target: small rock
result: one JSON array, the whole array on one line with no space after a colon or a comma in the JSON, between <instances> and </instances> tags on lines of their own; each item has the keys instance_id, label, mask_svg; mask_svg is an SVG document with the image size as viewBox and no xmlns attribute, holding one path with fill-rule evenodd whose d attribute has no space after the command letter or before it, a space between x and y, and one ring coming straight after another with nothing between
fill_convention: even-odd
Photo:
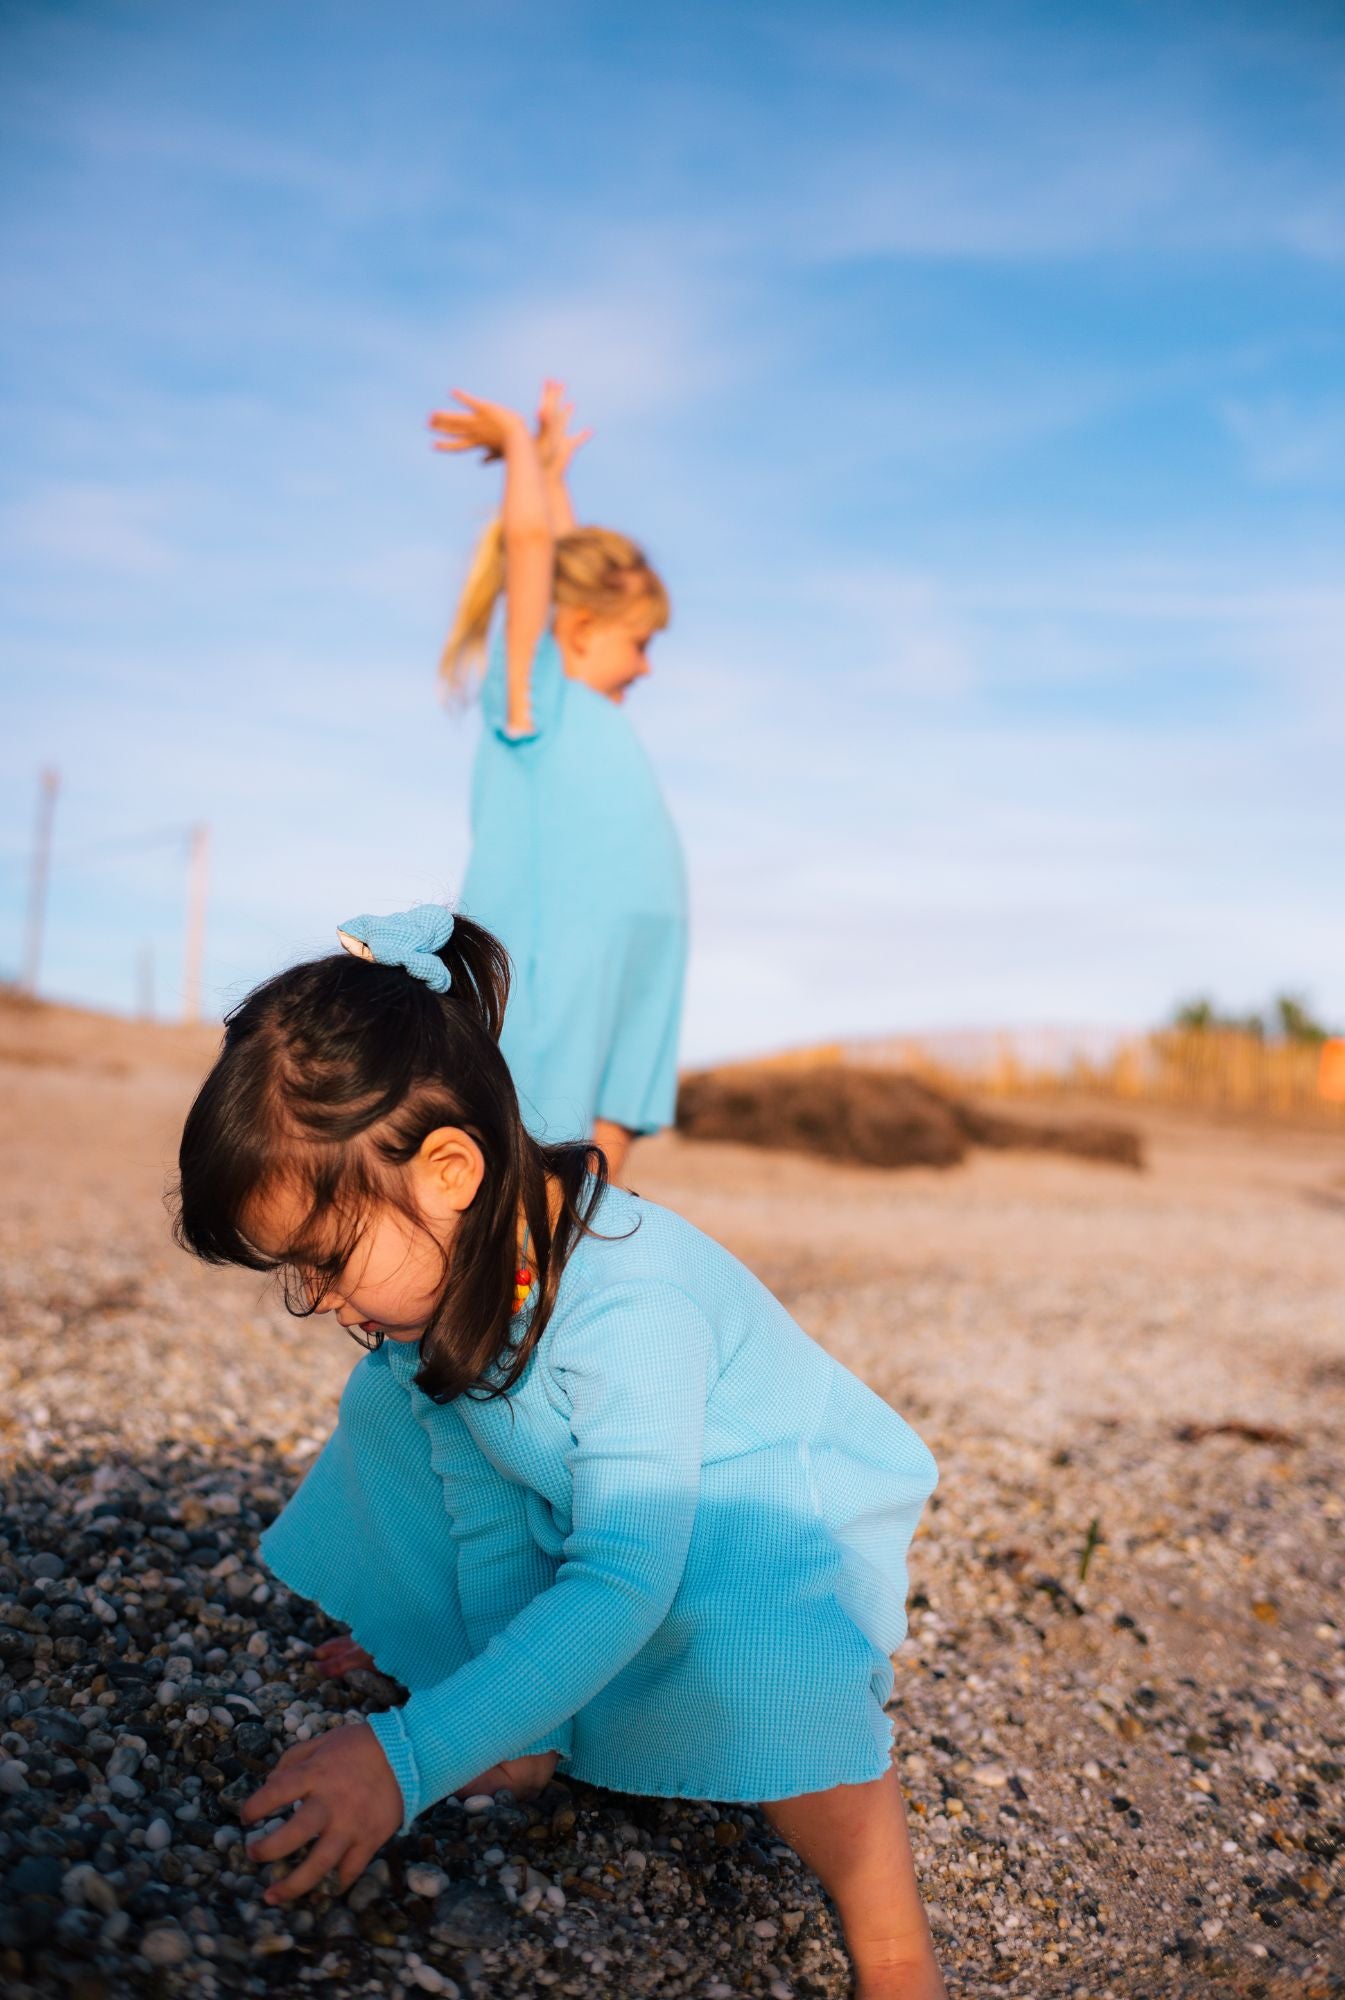
<instances>
[{"instance_id":1,"label":"small rock","mask_svg":"<svg viewBox=\"0 0 1345 2000\"><path fill-rule=\"evenodd\" d=\"M485 1794L476 1794L468 1797L464 1802L464 1810L470 1814L478 1814L492 1809L495 1803L493 1796Z\"/></svg>"},{"instance_id":2,"label":"small rock","mask_svg":"<svg viewBox=\"0 0 1345 2000\"><path fill-rule=\"evenodd\" d=\"M191 1943L181 1928L176 1923L167 1923L150 1928L141 1940L140 1949L143 1956L156 1968L168 1968L184 1963L191 1955Z\"/></svg>"},{"instance_id":3,"label":"small rock","mask_svg":"<svg viewBox=\"0 0 1345 2000\"><path fill-rule=\"evenodd\" d=\"M453 1993L457 1993L458 1988L435 1968L420 1961L410 1971L411 1983L423 1991L442 1995L451 1989Z\"/></svg>"},{"instance_id":4,"label":"small rock","mask_svg":"<svg viewBox=\"0 0 1345 2000\"><path fill-rule=\"evenodd\" d=\"M348 1908L356 1915L364 1914L383 1894L383 1884L372 1871L367 1870L353 1885L346 1899Z\"/></svg>"},{"instance_id":5,"label":"small rock","mask_svg":"<svg viewBox=\"0 0 1345 2000\"><path fill-rule=\"evenodd\" d=\"M170 1846L172 1838L172 1831L168 1821L159 1816L151 1821L145 1835L145 1846L152 1852L161 1852Z\"/></svg>"},{"instance_id":6,"label":"small rock","mask_svg":"<svg viewBox=\"0 0 1345 2000\"><path fill-rule=\"evenodd\" d=\"M471 1883L452 1883L439 1897L435 1906L434 1934L455 1949L466 1951L497 1945L508 1932L509 1910L504 1900Z\"/></svg>"},{"instance_id":7,"label":"small rock","mask_svg":"<svg viewBox=\"0 0 1345 2000\"><path fill-rule=\"evenodd\" d=\"M78 1864L66 1871L61 1884L62 1896L66 1903L75 1907L84 1906L106 1916L112 1915L119 1907L116 1889L88 1863Z\"/></svg>"},{"instance_id":8,"label":"small rock","mask_svg":"<svg viewBox=\"0 0 1345 2000\"><path fill-rule=\"evenodd\" d=\"M405 1878L407 1887L413 1895L428 1898L435 1898L448 1886L449 1878L443 1871L433 1866L416 1864L407 1868Z\"/></svg>"},{"instance_id":9,"label":"small rock","mask_svg":"<svg viewBox=\"0 0 1345 2000\"><path fill-rule=\"evenodd\" d=\"M0 1795L16 1796L29 1790L26 1765L21 1760L7 1759L0 1763Z\"/></svg>"}]
</instances>

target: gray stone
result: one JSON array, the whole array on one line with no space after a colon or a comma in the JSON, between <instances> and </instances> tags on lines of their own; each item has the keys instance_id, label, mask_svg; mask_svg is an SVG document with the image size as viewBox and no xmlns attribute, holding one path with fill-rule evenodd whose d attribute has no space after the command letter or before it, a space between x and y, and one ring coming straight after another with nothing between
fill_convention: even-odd
<instances>
[{"instance_id":1,"label":"gray stone","mask_svg":"<svg viewBox=\"0 0 1345 2000\"><path fill-rule=\"evenodd\" d=\"M508 1933L510 1926L509 1906L503 1900L471 1882L455 1882L437 1898L434 1913L434 1933L444 1942L460 1950L472 1950L500 1943Z\"/></svg>"},{"instance_id":2,"label":"gray stone","mask_svg":"<svg viewBox=\"0 0 1345 2000\"><path fill-rule=\"evenodd\" d=\"M192 1945L185 1932L176 1923L164 1923L147 1930L141 1941L140 1950L152 1967L163 1969L183 1964L191 1955Z\"/></svg>"}]
</instances>

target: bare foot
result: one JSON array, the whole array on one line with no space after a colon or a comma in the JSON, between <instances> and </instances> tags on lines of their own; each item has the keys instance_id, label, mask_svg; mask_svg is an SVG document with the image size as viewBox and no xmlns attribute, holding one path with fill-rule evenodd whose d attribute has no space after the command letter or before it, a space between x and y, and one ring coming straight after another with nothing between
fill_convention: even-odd
<instances>
[{"instance_id":1,"label":"bare foot","mask_svg":"<svg viewBox=\"0 0 1345 2000\"><path fill-rule=\"evenodd\" d=\"M378 1671L371 1656L348 1636L329 1639L315 1648L312 1657L319 1673L329 1679L338 1679L353 1671Z\"/></svg>"},{"instance_id":2,"label":"bare foot","mask_svg":"<svg viewBox=\"0 0 1345 2000\"><path fill-rule=\"evenodd\" d=\"M502 1761L457 1790L455 1796L461 1799L476 1795L489 1795L506 1787L522 1800L532 1798L543 1790L553 1774L557 1760L556 1752L539 1754Z\"/></svg>"}]
</instances>

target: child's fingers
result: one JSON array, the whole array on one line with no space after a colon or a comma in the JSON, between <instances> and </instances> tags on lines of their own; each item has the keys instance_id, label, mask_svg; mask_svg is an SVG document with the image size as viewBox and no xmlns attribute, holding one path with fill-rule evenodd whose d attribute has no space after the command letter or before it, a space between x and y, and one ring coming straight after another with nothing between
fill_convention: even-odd
<instances>
[{"instance_id":1,"label":"child's fingers","mask_svg":"<svg viewBox=\"0 0 1345 2000\"><path fill-rule=\"evenodd\" d=\"M267 1863L281 1859L321 1835L329 1822L327 1809L319 1800L309 1799L285 1822L260 1839L247 1845L248 1858L257 1863Z\"/></svg>"},{"instance_id":2,"label":"child's fingers","mask_svg":"<svg viewBox=\"0 0 1345 2000\"><path fill-rule=\"evenodd\" d=\"M303 1764L315 1754L324 1739L319 1736L304 1742L291 1745L277 1761L272 1774Z\"/></svg>"},{"instance_id":3,"label":"child's fingers","mask_svg":"<svg viewBox=\"0 0 1345 2000\"><path fill-rule=\"evenodd\" d=\"M314 1846L310 1853L281 1881L270 1886L265 1893L264 1901L271 1904L290 1902L318 1886L326 1875L338 1867L347 1851L349 1835L331 1828Z\"/></svg>"},{"instance_id":4,"label":"child's fingers","mask_svg":"<svg viewBox=\"0 0 1345 2000\"><path fill-rule=\"evenodd\" d=\"M283 1770L279 1763L260 1788L244 1802L240 1816L245 1824L253 1824L295 1803L304 1796L309 1784L309 1776L298 1761Z\"/></svg>"},{"instance_id":5,"label":"child's fingers","mask_svg":"<svg viewBox=\"0 0 1345 2000\"><path fill-rule=\"evenodd\" d=\"M338 1892L344 1894L359 1878L366 1868L374 1850L367 1850L361 1845L352 1845L341 1862L337 1879Z\"/></svg>"},{"instance_id":6,"label":"child's fingers","mask_svg":"<svg viewBox=\"0 0 1345 2000\"><path fill-rule=\"evenodd\" d=\"M348 1638L329 1640L315 1650L314 1659L320 1672L330 1678L358 1668L369 1668L373 1666L373 1660L366 1650Z\"/></svg>"}]
</instances>

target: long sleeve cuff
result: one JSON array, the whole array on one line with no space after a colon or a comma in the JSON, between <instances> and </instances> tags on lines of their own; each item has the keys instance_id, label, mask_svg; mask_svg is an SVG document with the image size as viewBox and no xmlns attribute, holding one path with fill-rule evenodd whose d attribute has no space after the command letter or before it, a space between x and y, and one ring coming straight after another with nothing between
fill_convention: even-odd
<instances>
[{"instance_id":1,"label":"long sleeve cuff","mask_svg":"<svg viewBox=\"0 0 1345 2000\"><path fill-rule=\"evenodd\" d=\"M387 1758L402 1794L404 1814L401 1831L406 1834L422 1808L420 1776L400 1708L392 1708L367 1717L368 1722Z\"/></svg>"},{"instance_id":2,"label":"long sleeve cuff","mask_svg":"<svg viewBox=\"0 0 1345 2000\"><path fill-rule=\"evenodd\" d=\"M367 1719L392 1769L402 1795L404 1813L401 1832L409 1832L412 1823L426 1805L436 1801L424 1801L420 1774L413 1747L406 1729L402 1708L393 1708L371 1715ZM572 1750L573 1724L568 1719L546 1733L518 1755L525 1756L554 1753L567 1760Z\"/></svg>"}]
</instances>

